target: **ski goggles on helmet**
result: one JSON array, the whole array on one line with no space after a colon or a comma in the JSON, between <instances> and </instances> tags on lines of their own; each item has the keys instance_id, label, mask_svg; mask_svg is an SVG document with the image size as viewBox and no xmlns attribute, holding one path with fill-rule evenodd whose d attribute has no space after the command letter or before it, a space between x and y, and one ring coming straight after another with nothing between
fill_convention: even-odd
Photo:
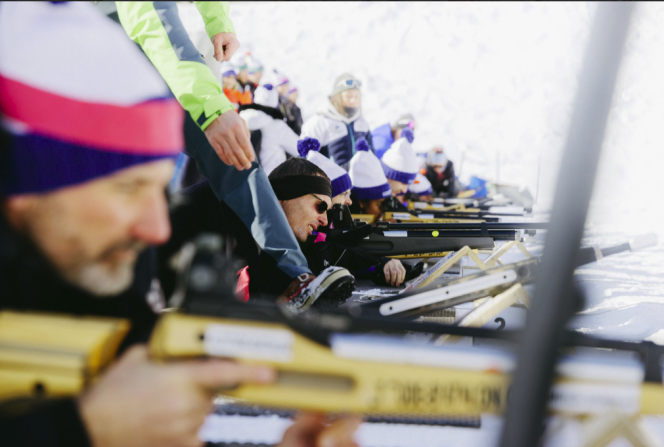
<instances>
[{"instance_id":1,"label":"ski goggles on helmet","mask_svg":"<svg viewBox=\"0 0 664 447\"><path fill-rule=\"evenodd\" d=\"M411 130L415 130L415 121L411 118L401 118L396 121L392 126L394 128L398 129L402 129L407 127L411 129Z\"/></svg>"},{"instance_id":2,"label":"ski goggles on helmet","mask_svg":"<svg viewBox=\"0 0 664 447\"><path fill-rule=\"evenodd\" d=\"M350 89L360 89L362 85L361 81L351 78L346 80L341 82Z\"/></svg>"}]
</instances>

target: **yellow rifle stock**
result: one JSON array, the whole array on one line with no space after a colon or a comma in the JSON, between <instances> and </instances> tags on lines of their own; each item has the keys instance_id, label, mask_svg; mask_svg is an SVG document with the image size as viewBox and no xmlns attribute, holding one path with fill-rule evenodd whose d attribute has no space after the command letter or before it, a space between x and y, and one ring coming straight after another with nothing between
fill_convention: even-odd
<instances>
[{"instance_id":1,"label":"yellow rifle stock","mask_svg":"<svg viewBox=\"0 0 664 447\"><path fill-rule=\"evenodd\" d=\"M129 324L126 320L94 317L76 317L68 315L3 311L0 315L0 400L31 396L50 397L74 395L94 380L103 369L113 361L118 347L129 329Z\"/></svg>"},{"instance_id":2,"label":"yellow rifle stock","mask_svg":"<svg viewBox=\"0 0 664 447\"><path fill-rule=\"evenodd\" d=\"M169 312L161 316L150 341L150 352L156 362L211 357L231 358L246 363L271 365L279 372L276 383L268 385L244 384L233 389L219 390L222 394L265 406L333 412L345 412L401 416L476 416L482 413L502 414L507 403L511 366L504 356L489 354L477 348L404 344L396 337L362 345L365 336L359 336L359 348L355 338L347 334L332 335L331 348L320 344L294 331L284 323L206 316ZM95 380L111 362L118 346L129 326L126 321L103 318L5 312L0 313L0 400L37 395L51 397L76 395ZM585 400L607 401L606 405L615 405L611 390L632 389L636 411L642 414L664 414L664 388L661 383L624 382L565 376L559 378L554 386L554 394L575 401L578 389ZM565 413L567 407L557 404L552 410Z\"/></svg>"},{"instance_id":3,"label":"yellow rifle stock","mask_svg":"<svg viewBox=\"0 0 664 447\"><path fill-rule=\"evenodd\" d=\"M272 365L278 372L277 382L272 385L242 385L232 390L222 390L223 394L261 405L332 412L346 412L372 414L419 415L476 415L480 413L501 413L505 408L509 377L496 370L467 370L352 358L337 353L293 331L281 324L196 316L174 313L161 317L150 343L150 351L153 358L168 359L196 358L209 355L228 356L248 363Z\"/></svg>"}]
</instances>

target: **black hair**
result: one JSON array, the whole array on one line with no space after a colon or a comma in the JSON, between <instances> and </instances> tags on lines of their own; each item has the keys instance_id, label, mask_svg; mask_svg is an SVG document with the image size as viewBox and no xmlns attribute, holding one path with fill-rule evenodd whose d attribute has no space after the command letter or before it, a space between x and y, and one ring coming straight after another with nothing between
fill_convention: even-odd
<instances>
[{"instance_id":1,"label":"black hair","mask_svg":"<svg viewBox=\"0 0 664 447\"><path fill-rule=\"evenodd\" d=\"M276 179L289 176L302 175L320 176L330 180L326 173L315 164L303 158L290 158L275 168L268 176L269 179Z\"/></svg>"}]
</instances>

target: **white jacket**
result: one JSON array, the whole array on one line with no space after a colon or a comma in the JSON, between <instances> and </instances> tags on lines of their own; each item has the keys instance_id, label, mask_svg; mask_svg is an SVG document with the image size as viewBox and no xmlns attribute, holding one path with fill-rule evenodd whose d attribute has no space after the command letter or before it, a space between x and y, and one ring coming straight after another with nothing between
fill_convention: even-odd
<instances>
[{"instance_id":1,"label":"white jacket","mask_svg":"<svg viewBox=\"0 0 664 447\"><path fill-rule=\"evenodd\" d=\"M285 122L274 118L259 110L251 109L240 111L240 117L244 119L250 131L260 130L262 134L261 148L259 154L260 163L267 175L279 165L286 160L286 152L294 157L299 157L297 148L298 136Z\"/></svg>"},{"instance_id":2,"label":"white jacket","mask_svg":"<svg viewBox=\"0 0 664 447\"><path fill-rule=\"evenodd\" d=\"M347 164L355 153L355 145L358 139L366 139L373 152L373 146L369 126L359 110L350 118L341 115L334 107L328 99L314 116L309 119L303 124L300 140L308 137L317 139L321 146L321 153L346 169Z\"/></svg>"}]
</instances>

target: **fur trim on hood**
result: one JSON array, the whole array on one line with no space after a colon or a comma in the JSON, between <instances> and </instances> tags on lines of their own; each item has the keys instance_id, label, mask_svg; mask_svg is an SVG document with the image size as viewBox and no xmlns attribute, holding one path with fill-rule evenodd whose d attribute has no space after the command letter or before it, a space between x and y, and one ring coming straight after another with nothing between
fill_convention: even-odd
<instances>
[{"instance_id":1,"label":"fur trim on hood","mask_svg":"<svg viewBox=\"0 0 664 447\"><path fill-rule=\"evenodd\" d=\"M350 118L343 115L337 111L337 110L328 98L322 106L318 109L317 113L324 116L334 120L343 122L349 124L355 121L361 117L361 108L359 108L355 114Z\"/></svg>"}]
</instances>

